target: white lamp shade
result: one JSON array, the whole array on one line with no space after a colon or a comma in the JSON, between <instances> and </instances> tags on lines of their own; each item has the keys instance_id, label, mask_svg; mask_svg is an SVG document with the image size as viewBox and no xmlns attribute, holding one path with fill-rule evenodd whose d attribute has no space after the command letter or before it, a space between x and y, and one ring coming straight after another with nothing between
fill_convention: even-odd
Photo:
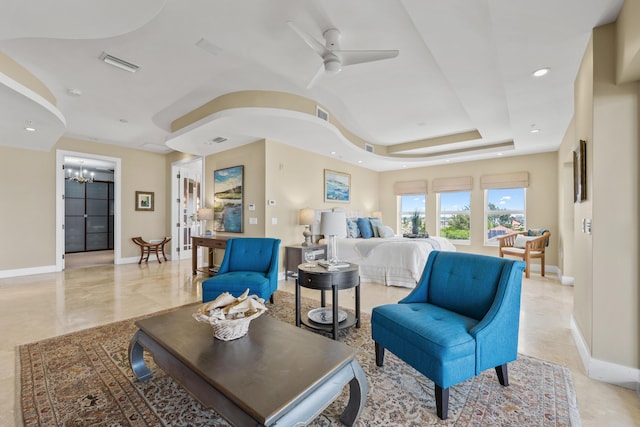
<instances>
[{"instance_id":1,"label":"white lamp shade","mask_svg":"<svg viewBox=\"0 0 640 427\"><path fill-rule=\"evenodd\" d=\"M309 208L305 208L300 210L299 215L299 224L302 225L310 225L314 223L315 219L315 212L313 209Z\"/></svg>"},{"instance_id":2,"label":"white lamp shade","mask_svg":"<svg viewBox=\"0 0 640 427\"><path fill-rule=\"evenodd\" d=\"M209 208L199 208L197 214L198 220L203 220L207 221L209 220L213 220L214 216L213 209Z\"/></svg>"},{"instance_id":3,"label":"white lamp shade","mask_svg":"<svg viewBox=\"0 0 640 427\"><path fill-rule=\"evenodd\" d=\"M345 212L337 212L321 212L321 222L320 233L326 236L342 236L346 235L346 216Z\"/></svg>"}]
</instances>

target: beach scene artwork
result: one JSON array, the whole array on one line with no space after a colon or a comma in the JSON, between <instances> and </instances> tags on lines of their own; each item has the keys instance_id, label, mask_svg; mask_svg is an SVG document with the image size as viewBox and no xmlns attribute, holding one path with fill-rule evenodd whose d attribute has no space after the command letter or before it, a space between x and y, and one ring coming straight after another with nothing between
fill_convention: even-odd
<instances>
[{"instance_id":1,"label":"beach scene artwork","mask_svg":"<svg viewBox=\"0 0 640 427\"><path fill-rule=\"evenodd\" d=\"M350 174L343 173L326 169L324 171L324 188L325 194L324 198L325 202L341 202L346 203L350 202Z\"/></svg>"},{"instance_id":2,"label":"beach scene artwork","mask_svg":"<svg viewBox=\"0 0 640 427\"><path fill-rule=\"evenodd\" d=\"M243 229L243 178L244 166L236 166L214 171L214 231L242 233Z\"/></svg>"}]
</instances>

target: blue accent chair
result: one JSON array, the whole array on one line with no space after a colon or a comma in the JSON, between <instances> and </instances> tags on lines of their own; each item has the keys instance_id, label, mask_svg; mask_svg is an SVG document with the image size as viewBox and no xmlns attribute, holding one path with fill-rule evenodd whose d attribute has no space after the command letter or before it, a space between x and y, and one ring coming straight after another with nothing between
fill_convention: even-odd
<instances>
[{"instance_id":1,"label":"blue accent chair","mask_svg":"<svg viewBox=\"0 0 640 427\"><path fill-rule=\"evenodd\" d=\"M226 241L226 247L223 260L216 275L202 282L202 303L213 300L222 293L228 292L236 297L240 295L248 288L250 289L249 295L255 294L265 300L270 300L273 304L273 294L277 288L278 278L278 260L280 240L272 238L231 238Z\"/></svg>"},{"instance_id":2,"label":"blue accent chair","mask_svg":"<svg viewBox=\"0 0 640 427\"><path fill-rule=\"evenodd\" d=\"M525 262L467 253L433 251L429 256L421 278L415 289L398 303L375 307L372 312L371 324L377 366L382 367L386 348L435 383L436 412L443 421L448 415L449 387L473 377L490 368L495 368L500 384L508 386L507 363L516 360L517 352L522 274L525 267Z\"/></svg>"}]
</instances>

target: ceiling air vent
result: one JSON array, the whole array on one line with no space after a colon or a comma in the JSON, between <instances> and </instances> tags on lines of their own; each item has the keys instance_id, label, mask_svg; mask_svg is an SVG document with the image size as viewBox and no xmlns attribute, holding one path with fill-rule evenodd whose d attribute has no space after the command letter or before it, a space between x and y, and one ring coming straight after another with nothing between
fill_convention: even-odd
<instances>
[{"instance_id":1,"label":"ceiling air vent","mask_svg":"<svg viewBox=\"0 0 640 427\"><path fill-rule=\"evenodd\" d=\"M227 141L227 138L219 136L211 140L216 143L221 143Z\"/></svg>"},{"instance_id":2,"label":"ceiling air vent","mask_svg":"<svg viewBox=\"0 0 640 427\"><path fill-rule=\"evenodd\" d=\"M316 105L316 116L321 119L327 121L328 121L329 117L329 116L328 112L324 110L320 107Z\"/></svg>"},{"instance_id":3,"label":"ceiling air vent","mask_svg":"<svg viewBox=\"0 0 640 427\"><path fill-rule=\"evenodd\" d=\"M142 67L129 62L103 52L99 59L103 60L106 63L121 69L127 71L134 73Z\"/></svg>"},{"instance_id":4,"label":"ceiling air vent","mask_svg":"<svg viewBox=\"0 0 640 427\"><path fill-rule=\"evenodd\" d=\"M370 153L374 153L374 146L370 144L366 143L365 144L365 151Z\"/></svg>"}]
</instances>

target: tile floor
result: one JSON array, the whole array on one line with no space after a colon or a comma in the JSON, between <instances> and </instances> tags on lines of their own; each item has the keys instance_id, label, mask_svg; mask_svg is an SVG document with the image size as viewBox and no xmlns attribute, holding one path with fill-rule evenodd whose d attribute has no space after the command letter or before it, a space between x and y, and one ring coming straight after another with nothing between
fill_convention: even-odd
<instances>
[{"instance_id":1,"label":"tile floor","mask_svg":"<svg viewBox=\"0 0 640 427\"><path fill-rule=\"evenodd\" d=\"M0 426L20 425L17 399L18 389L16 350L17 345L193 302L199 301L202 276L191 277L191 260L161 263L94 266L86 268L70 269L64 272L5 279L0 279L0 316L2 335L0 346ZM572 308L573 292L572 287L562 286L552 275L545 279L534 273L531 279L524 279L523 287L520 343L519 352L562 364L571 369L583 426L640 426L640 399L634 391L592 380L585 376L569 327ZM370 311L373 306L401 299L410 290L371 284L362 284L362 310ZM280 281L279 288L293 293L294 281ZM350 301L343 298L353 298L353 292L345 291L340 300L349 307ZM306 297L319 298L318 292L304 289Z\"/></svg>"}]
</instances>

